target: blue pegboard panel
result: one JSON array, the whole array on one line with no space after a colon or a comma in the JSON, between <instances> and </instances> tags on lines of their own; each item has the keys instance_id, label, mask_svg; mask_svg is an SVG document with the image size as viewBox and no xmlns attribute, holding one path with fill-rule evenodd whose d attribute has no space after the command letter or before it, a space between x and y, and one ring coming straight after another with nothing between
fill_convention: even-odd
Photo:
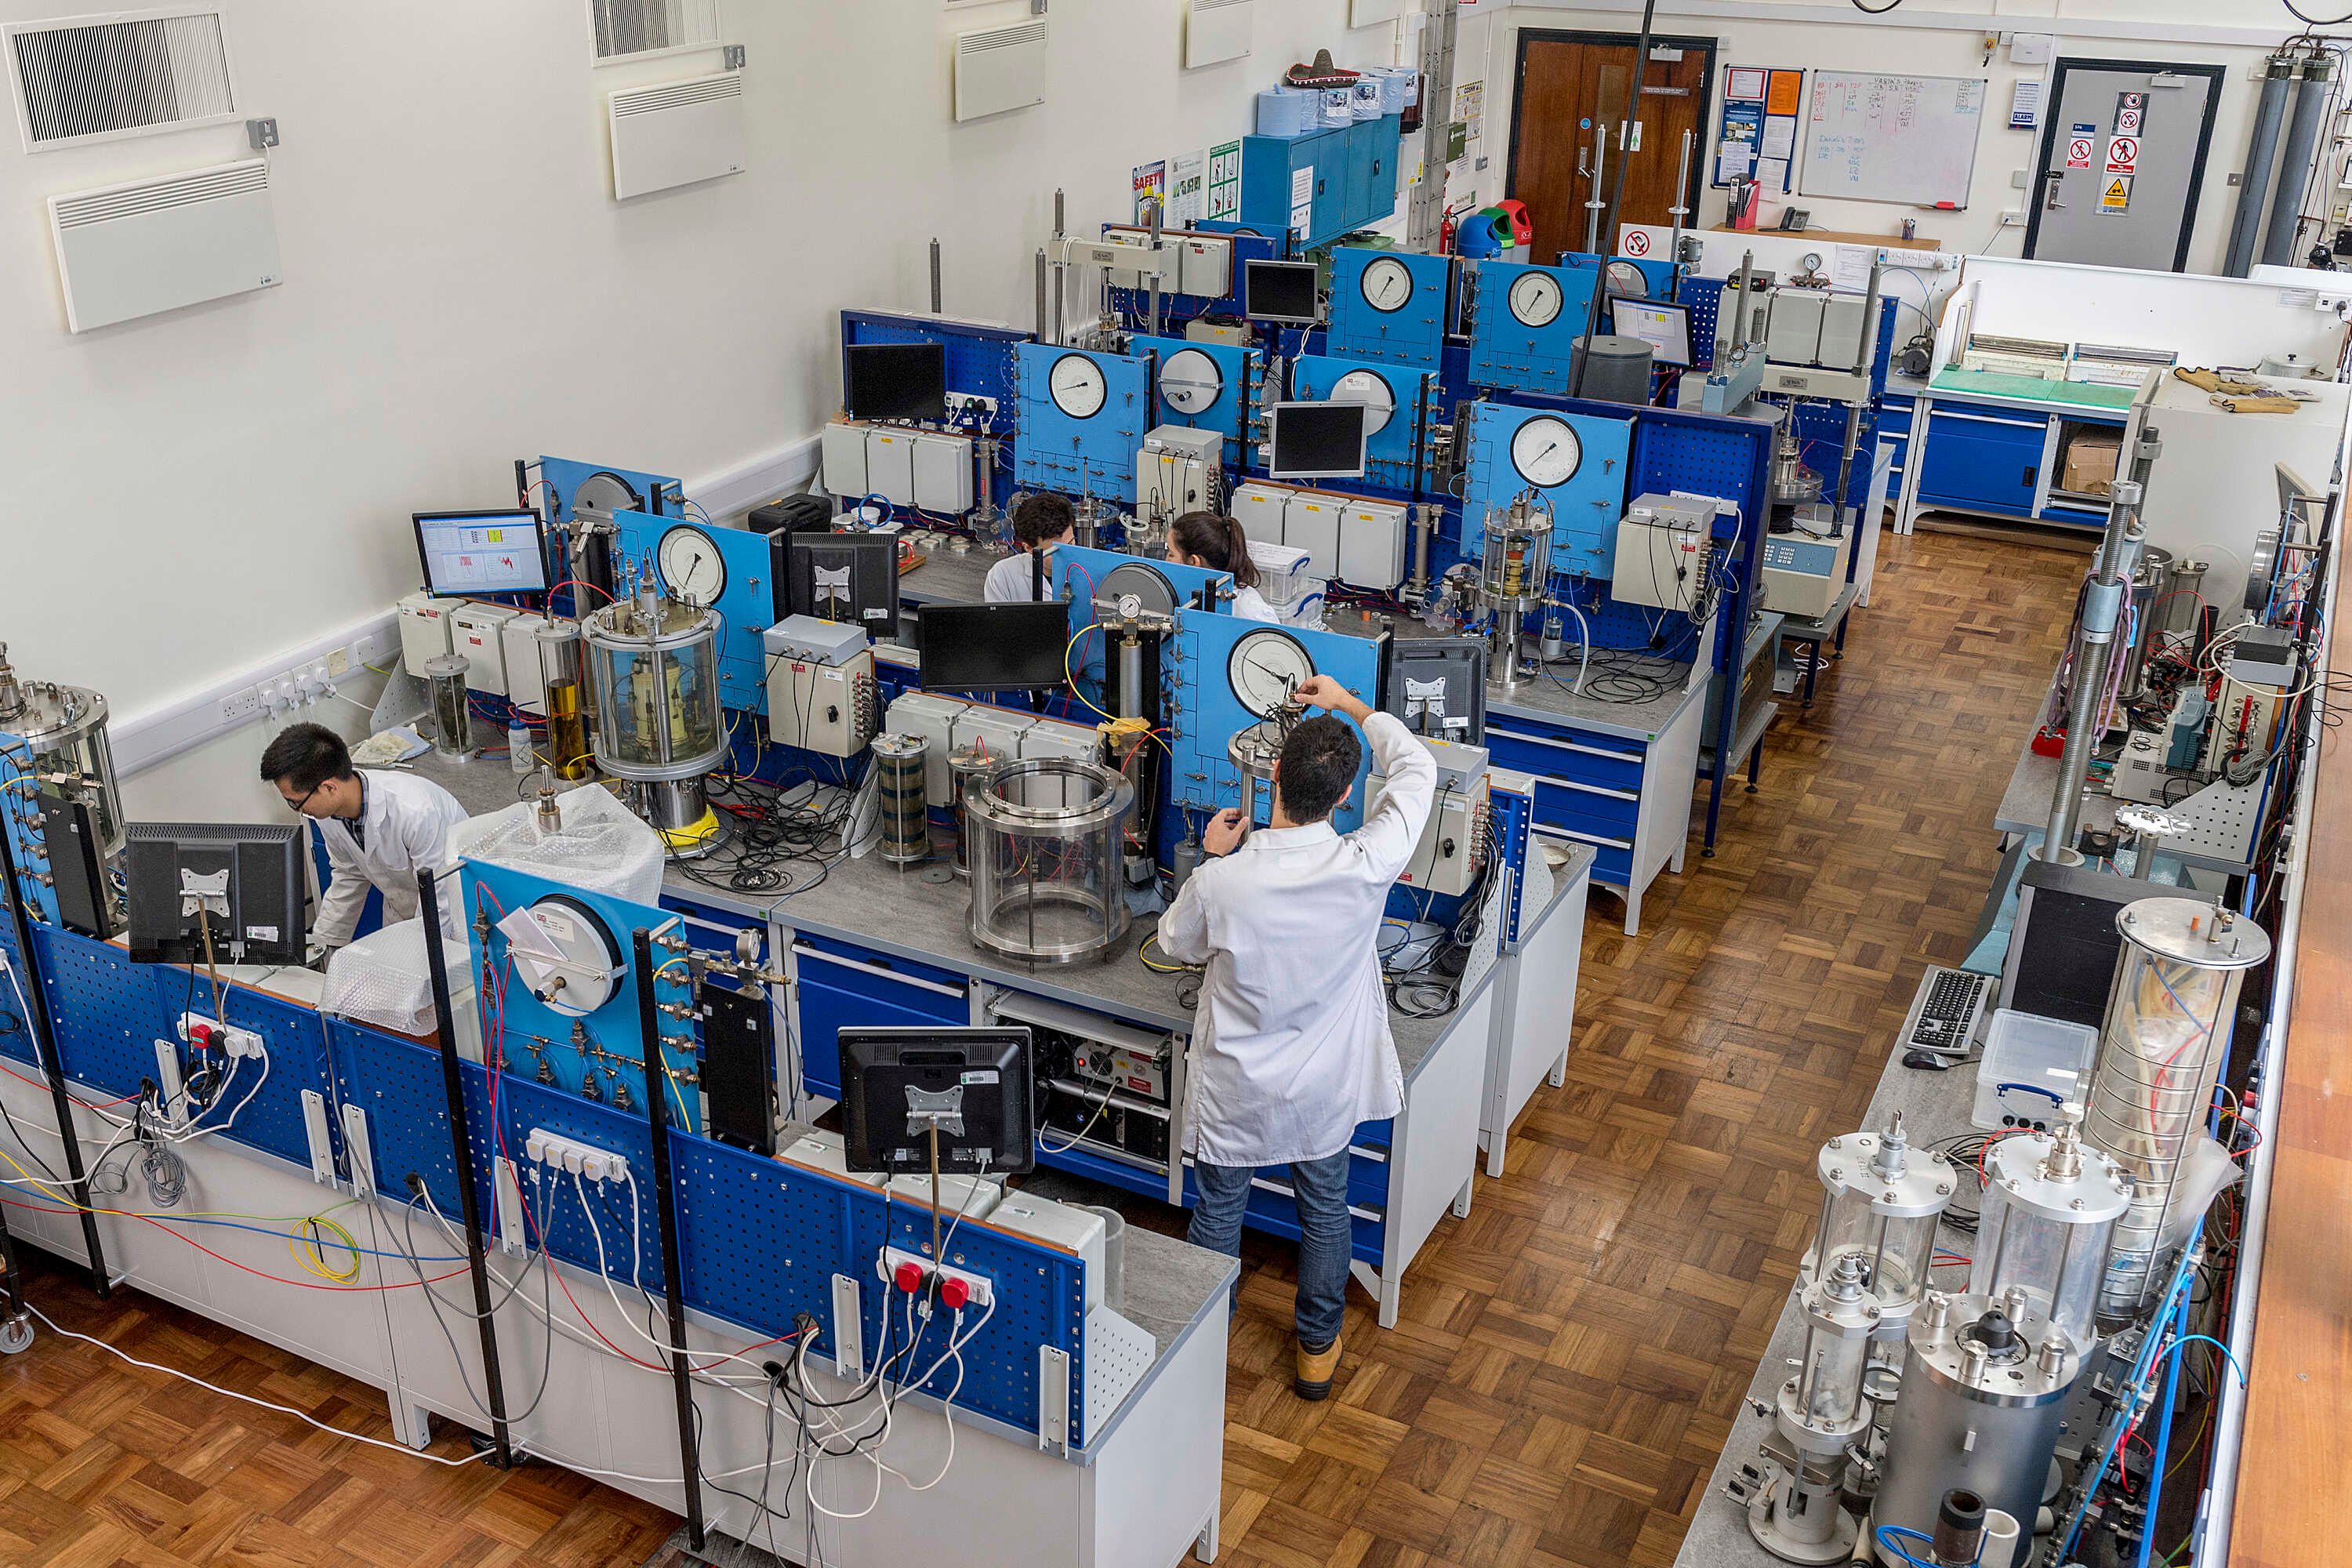
<instances>
[{"instance_id":1,"label":"blue pegboard panel","mask_svg":"<svg viewBox=\"0 0 2352 1568\"><path fill-rule=\"evenodd\" d=\"M1566 395L1570 387L1572 345L1585 331L1592 296L1601 279L1598 269L1487 261L1476 264L1475 310L1468 369L1474 384L1487 387Z\"/></svg>"},{"instance_id":2,"label":"blue pegboard panel","mask_svg":"<svg viewBox=\"0 0 2352 1568\"><path fill-rule=\"evenodd\" d=\"M637 980L633 969L632 931L641 928L665 936L677 921L659 909L581 889L503 867L468 859L461 863L467 909L474 917L487 916L492 929L486 937L477 926L471 936L471 953L479 995L502 997L499 1058L512 1075L548 1083L570 1095L643 1114L644 1072ZM521 969L509 965L509 939L497 925L511 912L533 908L557 934L598 924L620 971L608 1000L583 1016L560 1004L552 1005L534 994ZM656 947L657 1003L676 1005L693 1000L685 962ZM665 1015L663 1056L672 1075L690 1075L698 1063L690 1024L671 1030ZM673 1076L672 1119L690 1131L699 1126L699 1095ZM590 1050L583 1052L577 1043L583 1032Z\"/></svg>"},{"instance_id":3,"label":"blue pegboard panel","mask_svg":"<svg viewBox=\"0 0 2352 1568\"><path fill-rule=\"evenodd\" d=\"M1129 342L1130 353L1154 355L1156 366L1150 424L1217 430L1226 438L1223 462L1229 467L1243 467L1248 455L1252 414L1257 406L1265 373L1265 356L1257 350L1225 344L1188 342L1178 338L1135 336ZM1189 409L1169 400L1172 393L1183 402L1196 405Z\"/></svg>"},{"instance_id":4,"label":"blue pegboard panel","mask_svg":"<svg viewBox=\"0 0 2352 1568\"><path fill-rule=\"evenodd\" d=\"M1024 487L1133 504L1135 498L1135 457L1156 405L1154 359L1024 342L1017 347L1019 432L1015 469ZM1057 370L1078 384L1066 395L1078 412L1069 412L1055 400L1051 388Z\"/></svg>"},{"instance_id":5,"label":"blue pegboard panel","mask_svg":"<svg viewBox=\"0 0 2352 1568\"><path fill-rule=\"evenodd\" d=\"M1234 735L1260 722L1262 716L1244 707L1232 683L1231 669L1237 644L1262 634L1286 639L1305 654L1312 673L1328 675L1368 703L1376 701L1383 641L1308 628L1282 626L1190 611L1181 612L1172 642L1180 655L1169 700L1171 800L1183 806L1210 811L1243 805L1240 778L1227 751ZM1341 833L1360 826L1369 754L1352 796L1332 817Z\"/></svg>"},{"instance_id":6,"label":"blue pegboard panel","mask_svg":"<svg viewBox=\"0 0 2352 1568\"><path fill-rule=\"evenodd\" d=\"M114 1095L133 1095L159 1075L155 1041L177 1040L176 1021L183 1010L210 1016L215 1009L209 980L184 966L132 964L122 949L50 926L35 930L36 964L42 976L66 1076ZM259 1033L268 1054L268 1076L251 1060L239 1063L226 1092L195 1125L222 1127L214 1135L308 1166L311 1153L299 1096L306 1088L324 1094L331 1089L327 1039L316 1011L224 981L226 1023Z\"/></svg>"},{"instance_id":7,"label":"blue pegboard panel","mask_svg":"<svg viewBox=\"0 0 2352 1568\"><path fill-rule=\"evenodd\" d=\"M653 559L657 575L667 584L658 562L663 541L679 535L678 552L709 550L724 563L724 584L712 605L722 617L719 668L721 705L733 710L766 711L766 661L761 633L782 617L783 608L778 598L780 572L773 556L778 538L740 529L720 529L676 516L661 517L633 511L615 513L614 564L625 590L643 562Z\"/></svg>"},{"instance_id":8,"label":"blue pegboard panel","mask_svg":"<svg viewBox=\"0 0 2352 1568\"><path fill-rule=\"evenodd\" d=\"M1032 340L1032 334L1013 330L905 313L846 310L841 313L843 345L929 342L943 346L947 387L951 402L956 395L979 395L993 401L996 414L984 426L986 433L1005 437L1014 429L1014 405L1018 392L1014 365L1014 346Z\"/></svg>"},{"instance_id":9,"label":"blue pegboard panel","mask_svg":"<svg viewBox=\"0 0 2352 1568\"><path fill-rule=\"evenodd\" d=\"M1433 416L1436 395L1433 372L1359 359L1307 355L1293 363L1290 397L1297 400L1327 400L1348 378L1371 379L1391 407L1384 425L1368 437L1365 483L1395 494L1410 496L1420 494L1426 457L1426 432Z\"/></svg>"},{"instance_id":10,"label":"blue pegboard panel","mask_svg":"<svg viewBox=\"0 0 2352 1568\"><path fill-rule=\"evenodd\" d=\"M1339 357L1433 370L1438 366L1453 318L1455 258L1402 251L1341 247L1332 251L1329 322L1322 352ZM1401 289L1395 279L1399 268L1404 275ZM1395 265L1374 265L1387 258Z\"/></svg>"},{"instance_id":11,"label":"blue pegboard panel","mask_svg":"<svg viewBox=\"0 0 2352 1568\"><path fill-rule=\"evenodd\" d=\"M1680 284L1676 299L1688 307L1694 370L1703 371L1711 367L1725 287L1723 279L1685 277Z\"/></svg>"},{"instance_id":12,"label":"blue pegboard panel","mask_svg":"<svg viewBox=\"0 0 2352 1568\"><path fill-rule=\"evenodd\" d=\"M1605 416L1499 403L1479 403L1472 411L1463 495L1461 543L1465 559L1474 559L1483 548L1487 511L1505 510L1517 494L1531 488L1550 506L1554 521L1553 566L1555 573L1607 579L1613 564L1615 530L1627 500L1628 456L1634 427L1632 416ZM1556 460L1558 448L1572 437L1580 450L1572 473L1549 486L1537 486L1513 454L1518 449L1540 476L1543 462ZM1567 437L1559 436L1545 421L1567 426Z\"/></svg>"}]
</instances>

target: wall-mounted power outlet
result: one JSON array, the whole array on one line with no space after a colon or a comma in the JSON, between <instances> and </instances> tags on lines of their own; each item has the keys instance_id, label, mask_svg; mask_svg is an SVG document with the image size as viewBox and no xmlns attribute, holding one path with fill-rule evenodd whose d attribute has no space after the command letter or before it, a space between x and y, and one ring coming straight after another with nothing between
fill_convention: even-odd
<instances>
[{"instance_id":1,"label":"wall-mounted power outlet","mask_svg":"<svg viewBox=\"0 0 2352 1568\"><path fill-rule=\"evenodd\" d=\"M2027 215L2021 211L2009 211L2001 214L2000 222L2002 228L2023 226L2027 221Z\"/></svg>"},{"instance_id":2,"label":"wall-mounted power outlet","mask_svg":"<svg viewBox=\"0 0 2352 1568\"><path fill-rule=\"evenodd\" d=\"M950 391L946 395L945 404L951 419L968 417L976 415L984 422L992 421L997 410L996 399L985 395Z\"/></svg>"},{"instance_id":3,"label":"wall-mounted power outlet","mask_svg":"<svg viewBox=\"0 0 2352 1568\"><path fill-rule=\"evenodd\" d=\"M219 703L220 721L223 726L234 726L247 722L258 717L264 709L260 693L257 689L246 688L224 697Z\"/></svg>"},{"instance_id":4,"label":"wall-mounted power outlet","mask_svg":"<svg viewBox=\"0 0 2352 1568\"><path fill-rule=\"evenodd\" d=\"M902 1265L910 1265L926 1276L935 1273L942 1279L961 1281L967 1289L971 1304L984 1309L990 1305L993 1293L993 1281L989 1276L946 1265L936 1265L923 1254L895 1247L886 1247L877 1261L877 1273L886 1281L891 1281Z\"/></svg>"}]
</instances>

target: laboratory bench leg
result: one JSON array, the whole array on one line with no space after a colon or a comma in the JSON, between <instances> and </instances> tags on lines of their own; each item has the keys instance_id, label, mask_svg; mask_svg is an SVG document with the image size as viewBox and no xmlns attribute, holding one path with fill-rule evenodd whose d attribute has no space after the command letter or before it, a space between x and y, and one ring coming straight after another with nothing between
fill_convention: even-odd
<instances>
[{"instance_id":1,"label":"laboratory bench leg","mask_svg":"<svg viewBox=\"0 0 2352 1568\"><path fill-rule=\"evenodd\" d=\"M1591 885L1589 869L1556 896L1551 906L1501 961L1507 970L1496 984L1498 993L1482 1116L1481 1137L1486 1148L1485 1170L1491 1178L1503 1175L1509 1131L1541 1082L1562 1085L1572 1033L1584 926Z\"/></svg>"},{"instance_id":2,"label":"laboratory bench leg","mask_svg":"<svg viewBox=\"0 0 2352 1568\"><path fill-rule=\"evenodd\" d=\"M1749 755L1748 765L1748 778L1745 793L1757 793L1760 783L1760 772L1764 748L1760 736Z\"/></svg>"}]
</instances>

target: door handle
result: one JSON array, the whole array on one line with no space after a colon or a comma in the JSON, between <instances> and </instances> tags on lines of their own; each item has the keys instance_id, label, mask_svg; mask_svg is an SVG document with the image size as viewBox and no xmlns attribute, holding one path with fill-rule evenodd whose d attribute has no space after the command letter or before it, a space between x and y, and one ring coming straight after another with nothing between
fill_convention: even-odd
<instances>
[{"instance_id":1,"label":"door handle","mask_svg":"<svg viewBox=\"0 0 2352 1568\"><path fill-rule=\"evenodd\" d=\"M2044 174L2045 186L2044 211L2065 211L2065 205L2058 197L2063 170L2050 170Z\"/></svg>"},{"instance_id":2,"label":"door handle","mask_svg":"<svg viewBox=\"0 0 2352 1568\"><path fill-rule=\"evenodd\" d=\"M2038 465L2029 465L2023 469L2022 484L2030 489L2035 487L2038 478Z\"/></svg>"}]
</instances>

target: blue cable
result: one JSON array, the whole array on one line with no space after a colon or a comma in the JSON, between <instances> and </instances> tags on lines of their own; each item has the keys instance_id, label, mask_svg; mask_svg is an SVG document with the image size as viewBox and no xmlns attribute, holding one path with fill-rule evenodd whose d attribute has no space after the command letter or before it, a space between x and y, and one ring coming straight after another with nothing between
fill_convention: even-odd
<instances>
[{"instance_id":1,"label":"blue cable","mask_svg":"<svg viewBox=\"0 0 2352 1568\"><path fill-rule=\"evenodd\" d=\"M175 1225L197 1225L238 1229L285 1240L302 1241L313 1238L232 1221L135 1211L118 1211L134 1216ZM331 1250L357 1252L361 1256L407 1258L407 1254L349 1246L340 1241L320 1237L317 1244ZM421 1263L467 1262L467 1258L454 1257L417 1257L415 1261Z\"/></svg>"},{"instance_id":2,"label":"blue cable","mask_svg":"<svg viewBox=\"0 0 2352 1568\"><path fill-rule=\"evenodd\" d=\"M1874 1533L1877 1544L1881 1549L1895 1553L1912 1568L1937 1568L1936 1564L1916 1556L1900 1542L1905 1539L1932 1545L1932 1538L1925 1532L1899 1526L1884 1525L1876 1527Z\"/></svg>"}]
</instances>

